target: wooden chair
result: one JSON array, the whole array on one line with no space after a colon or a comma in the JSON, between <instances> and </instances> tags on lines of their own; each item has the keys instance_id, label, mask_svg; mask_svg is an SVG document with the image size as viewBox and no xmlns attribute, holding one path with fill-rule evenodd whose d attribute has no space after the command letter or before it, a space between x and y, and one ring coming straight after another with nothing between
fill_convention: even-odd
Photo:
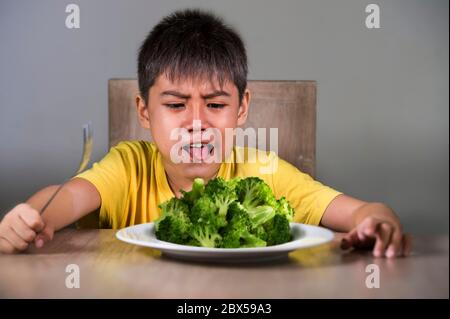
<instances>
[{"instance_id":1,"label":"wooden chair","mask_svg":"<svg viewBox=\"0 0 450 319\"><path fill-rule=\"evenodd\" d=\"M245 127L265 128L268 136L270 128L278 128L278 155L309 175L315 177L316 113L316 81L249 81L248 85L252 96L249 114ZM135 100L138 90L137 79L111 79L108 84L109 106L109 146L111 147L124 140L151 140L150 132L142 129L137 119ZM81 219L77 224L79 228L94 228L98 223L98 212L95 212Z\"/></svg>"}]
</instances>

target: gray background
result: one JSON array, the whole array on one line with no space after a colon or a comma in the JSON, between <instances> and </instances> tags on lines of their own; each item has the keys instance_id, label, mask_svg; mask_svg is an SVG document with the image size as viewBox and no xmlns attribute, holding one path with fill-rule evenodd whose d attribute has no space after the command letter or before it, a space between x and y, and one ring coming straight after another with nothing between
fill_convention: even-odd
<instances>
[{"instance_id":1,"label":"gray background","mask_svg":"<svg viewBox=\"0 0 450 319\"><path fill-rule=\"evenodd\" d=\"M136 52L141 41L161 17L176 9L195 6L214 10L240 31L247 45L250 65L249 79L292 80L317 80L318 87L317 165L319 180L348 194L369 201L383 201L393 207L403 220L407 231L418 233L448 232L449 210L449 172L448 1L405 0L375 1L381 8L381 29L371 30L365 28L365 6L374 1L316 1L109 1L24 1L0 0L0 215L45 185L59 183L77 166L81 151L81 125L90 119L95 129L95 145L94 160L99 160L108 151L107 80L111 77L136 77ZM81 28L70 30L65 27L65 6L70 3L78 3L81 11Z\"/></svg>"}]
</instances>

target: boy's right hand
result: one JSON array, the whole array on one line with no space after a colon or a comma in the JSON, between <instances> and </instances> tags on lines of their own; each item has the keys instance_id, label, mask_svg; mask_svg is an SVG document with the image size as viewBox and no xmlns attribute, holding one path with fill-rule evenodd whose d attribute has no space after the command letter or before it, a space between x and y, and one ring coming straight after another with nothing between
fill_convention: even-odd
<instances>
[{"instance_id":1,"label":"boy's right hand","mask_svg":"<svg viewBox=\"0 0 450 319\"><path fill-rule=\"evenodd\" d=\"M54 231L52 227L46 225L39 212L28 204L22 203L13 208L11 211L6 214L0 223L0 253L14 253L26 250L30 244L34 242L35 246L39 248L43 246L45 242L50 241L53 237Z\"/></svg>"}]
</instances>

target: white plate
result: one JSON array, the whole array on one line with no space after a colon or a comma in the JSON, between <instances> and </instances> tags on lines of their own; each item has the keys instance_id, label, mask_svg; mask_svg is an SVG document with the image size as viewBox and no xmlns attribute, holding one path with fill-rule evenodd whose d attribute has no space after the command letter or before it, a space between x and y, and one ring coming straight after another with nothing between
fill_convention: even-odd
<instances>
[{"instance_id":1,"label":"white plate","mask_svg":"<svg viewBox=\"0 0 450 319\"><path fill-rule=\"evenodd\" d=\"M165 255L169 257L188 260L226 262L256 262L276 259L285 258L289 252L299 249L308 248L326 243L332 240L334 236L333 232L321 227L296 223L291 223L290 225L293 237L292 241L279 245L265 247L249 248L210 248L181 245L158 240L155 235L154 223L148 223L128 227L120 230L116 233L116 237L120 240L132 244L153 248L159 250Z\"/></svg>"}]
</instances>

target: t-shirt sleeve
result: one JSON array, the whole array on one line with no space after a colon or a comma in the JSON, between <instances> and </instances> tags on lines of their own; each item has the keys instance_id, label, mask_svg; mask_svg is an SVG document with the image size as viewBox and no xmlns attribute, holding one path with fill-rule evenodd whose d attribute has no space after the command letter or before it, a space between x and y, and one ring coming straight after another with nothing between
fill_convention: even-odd
<instances>
[{"instance_id":1,"label":"t-shirt sleeve","mask_svg":"<svg viewBox=\"0 0 450 319\"><path fill-rule=\"evenodd\" d=\"M120 206L125 204L129 186L129 169L127 169L130 160L127 152L125 143L121 143L115 147L111 148L109 152L103 159L98 162L93 164L92 168L76 176L89 181L95 186L101 197L101 204L99 216L100 222L100 226L105 225L111 228L113 220L119 220L116 218L112 218L111 214L123 212L124 208Z\"/></svg>"},{"instance_id":2,"label":"t-shirt sleeve","mask_svg":"<svg viewBox=\"0 0 450 319\"><path fill-rule=\"evenodd\" d=\"M277 157L278 163L275 160L274 166L279 165L274 169L273 178L274 191L277 198L285 196L295 211L294 220L295 222L315 225L319 225L325 210L334 198L342 193L313 179L310 175L302 172L291 164Z\"/></svg>"}]
</instances>

